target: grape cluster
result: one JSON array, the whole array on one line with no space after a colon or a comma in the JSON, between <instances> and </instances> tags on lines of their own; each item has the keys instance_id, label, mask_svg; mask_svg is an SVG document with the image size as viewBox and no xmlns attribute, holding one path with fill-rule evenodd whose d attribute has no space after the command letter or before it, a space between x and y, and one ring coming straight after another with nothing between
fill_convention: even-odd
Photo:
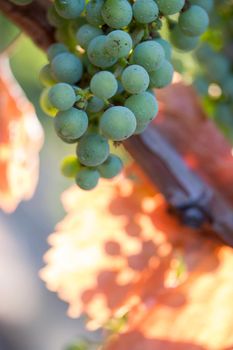
<instances>
[{"instance_id":1,"label":"grape cluster","mask_svg":"<svg viewBox=\"0 0 233 350\"><path fill-rule=\"evenodd\" d=\"M210 14L210 24L209 29L204 38L201 46L195 51L195 56L198 61L200 72L195 78L194 85L202 97L203 95L204 106L208 114L211 115L229 139L233 142L233 56L231 51L233 36L233 26L232 22L233 10L232 6L229 1L225 0L212 2L214 1L202 1L213 10Z\"/></svg>"},{"instance_id":2,"label":"grape cluster","mask_svg":"<svg viewBox=\"0 0 233 350\"><path fill-rule=\"evenodd\" d=\"M90 190L96 186L100 177L111 178L117 175L122 169L122 162L120 158L110 152L110 143L117 144L136 134L143 132L158 113L158 103L151 89L156 88L163 88L171 83L174 71L171 61L171 46L168 41L162 38L159 32L163 25L169 24L172 34L173 41L182 43L181 48L187 50L196 45L198 36L204 32L208 24L208 14L196 1L174 0L88 0L55 0L48 12L48 20L56 29L57 42L49 48L47 54L49 62L40 72L40 80L45 87L41 96L41 107L50 116L54 117L54 127L58 136L66 143L77 143L76 155L65 158L62 164L62 171L65 176L74 177L78 186L86 190ZM170 18L174 15L178 15L178 23Z\"/></svg>"}]
</instances>

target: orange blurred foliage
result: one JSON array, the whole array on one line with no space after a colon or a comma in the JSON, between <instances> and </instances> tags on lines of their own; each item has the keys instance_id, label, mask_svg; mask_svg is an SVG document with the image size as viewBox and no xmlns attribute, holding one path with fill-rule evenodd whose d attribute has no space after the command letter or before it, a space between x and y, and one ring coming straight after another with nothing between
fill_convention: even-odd
<instances>
[{"instance_id":1,"label":"orange blurred foliage","mask_svg":"<svg viewBox=\"0 0 233 350\"><path fill-rule=\"evenodd\" d=\"M100 185L94 190L87 193L74 187L65 192L62 199L67 215L58 225L55 232L49 237L49 242L52 246L45 256L46 265L41 272L41 276L50 290L58 292L59 296L69 304L69 316L77 317L84 313L89 316L89 327L97 327L106 324L111 317L121 317L127 314L128 321L125 327L124 332L111 338L106 346L107 350L172 350L222 350L226 348L233 349L233 313L231 308L233 291L232 267L233 263L233 250L214 240L206 231L195 232L182 226L169 214L167 204L162 196L136 167L111 182L102 180Z\"/></svg>"},{"instance_id":2,"label":"orange blurred foliage","mask_svg":"<svg viewBox=\"0 0 233 350\"><path fill-rule=\"evenodd\" d=\"M37 183L38 177L39 159L38 154L43 142L43 133L33 107L26 98L13 76L10 69L8 60L6 56L0 56L0 121L1 125L0 138L0 208L7 212L13 211L17 206L21 200L29 199L34 192Z\"/></svg>"}]
</instances>

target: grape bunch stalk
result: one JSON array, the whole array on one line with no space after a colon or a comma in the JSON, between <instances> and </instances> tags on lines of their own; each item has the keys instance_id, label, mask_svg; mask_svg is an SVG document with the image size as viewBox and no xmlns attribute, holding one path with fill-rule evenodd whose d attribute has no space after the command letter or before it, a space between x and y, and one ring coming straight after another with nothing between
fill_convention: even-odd
<instances>
[{"instance_id":1,"label":"grape bunch stalk","mask_svg":"<svg viewBox=\"0 0 233 350\"><path fill-rule=\"evenodd\" d=\"M136 134L142 133L158 113L158 104L152 88L163 88L172 82L174 70L171 60L171 44L160 35L164 27L168 28L171 43L179 49L187 51L191 50L197 45L200 35L207 29L209 18L204 5L206 1L184 0L54 0L48 12L48 22L56 28L56 41L48 50L47 54L49 62L40 72L40 80L44 86L40 101L45 113L54 118L55 133L66 143L77 143L76 154L67 157L62 161L61 170L64 175L75 179L78 186L85 190L91 190L97 185L100 177L109 179L119 174L123 167L122 160L116 155L110 153L110 143L116 145ZM28 1L29 0L11 0L16 3Z\"/></svg>"}]
</instances>

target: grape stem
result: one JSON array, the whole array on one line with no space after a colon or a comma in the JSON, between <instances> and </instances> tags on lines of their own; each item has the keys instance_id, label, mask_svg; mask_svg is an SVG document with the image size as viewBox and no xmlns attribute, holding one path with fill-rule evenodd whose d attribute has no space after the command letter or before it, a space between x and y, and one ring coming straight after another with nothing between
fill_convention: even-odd
<instances>
[{"instance_id":1,"label":"grape stem","mask_svg":"<svg viewBox=\"0 0 233 350\"><path fill-rule=\"evenodd\" d=\"M228 181L233 178L233 158L231 154L231 148L224 139L217 128L212 124L208 128L200 108L199 115L195 113L195 120L187 118L184 112L179 113L179 118L168 117L155 127L150 127L140 136L132 137L124 143L126 148L154 184L164 195L171 206L185 224L196 228L204 225L228 244L233 246L233 190L232 181ZM0 0L0 9L8 18L22 29L41 49L45 50L55 41L54 30L49 24L46 18L46 10L50 4L50 0L36 0L28 6L18 6L11 3L7 0ZM202 173L202 177L197 176L193 170L187 165L181 155L186 155L188 151L189 158L194 158L197 165L197 170ZM214 177L210 171L209 164L214 163L217 170ZM207 143L203 148L203 132L201 137L200 130L205 131L205 138ZM193 93L191 100L197 99ZM226 165L227 169L227 179L225 173Z\"/></svg>"}]
</instances>

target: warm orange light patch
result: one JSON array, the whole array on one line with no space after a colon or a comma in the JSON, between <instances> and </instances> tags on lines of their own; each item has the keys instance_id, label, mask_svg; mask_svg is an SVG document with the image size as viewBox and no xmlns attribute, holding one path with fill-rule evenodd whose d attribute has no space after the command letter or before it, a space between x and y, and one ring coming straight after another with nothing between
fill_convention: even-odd
<instances>
[{"instance_id":1,"label":"warm orange light patch","mask_svg":"<svg viewBox=\"0 0 233 350\"><path fill-rule=\"evenodd\" d=\"M38 153L42 145L43 135L41 127L37 119L33 106L28 101L17 83L14 79L10 70L8 59L2 56L0 58L0 150L0 208L8 212L13 211L21 200L28 199L32 196L37 183L39 162Z\"/></svg>"}]
</instances>

